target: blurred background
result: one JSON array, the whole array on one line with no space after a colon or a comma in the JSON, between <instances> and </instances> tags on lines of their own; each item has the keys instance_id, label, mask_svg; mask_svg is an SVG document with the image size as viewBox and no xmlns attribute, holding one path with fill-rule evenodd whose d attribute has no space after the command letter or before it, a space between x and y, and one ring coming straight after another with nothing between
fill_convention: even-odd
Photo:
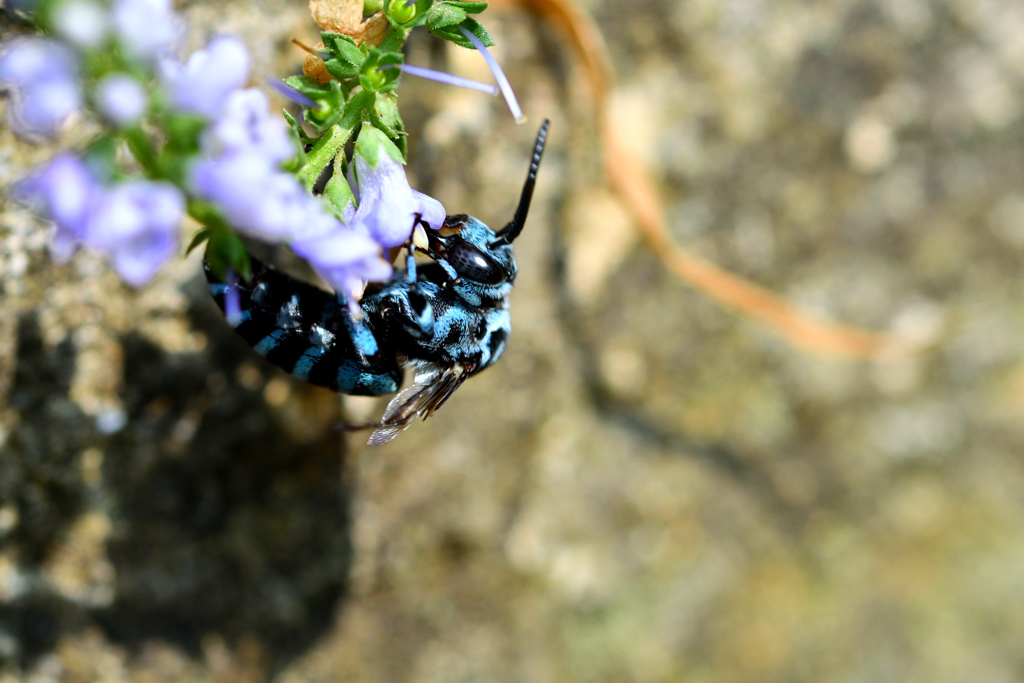
<instances>
[{"instance_id":1,"label":"blurred background","mask_svg":"<svg viewBox=\"0 0 1024 683\"><path fill-rule=\"evenodd\" d=\"M770 288L819 318L938 340L917 357L851 360L807 353L696 292L670 274L640 239L630 211L606 184L595 104L573 45L555 25L522 8L482 15L531 123L517 128L500 100L405 77L399 95L410 134L410 180L446 205L500 227L513 213L538 122L550 116L553 128L529 223L515 247L520 271L512 301L513 335L502 362L465 384L437 414L378 449L332 428L343 412L337 395L298 382L267 365L233 334L207 296L196 257L178 263L144 290L132 291L88 253L62 268L48 260L42 223L17 206L3 205L0 228L0 681L453 681L930 681L1018 681L1024 675L1024 7L1017 0L584 0L605 38L616 80L609 113L656 183L673 239L682 247ZM239 33L256 55L255 81L296 72L303 56L288 39L316 42L315 29L301 0L178 2L190 22L193 49L217 31ZM481 58L421 34L410 39L407 62L488 80ZM26 145L0 130L0 181L5 187L55 149ZM386 401L345 400L349 419L375 419ZM73 145L91 132L82 123L62 140Z\"/></svg>"}]
</instances>

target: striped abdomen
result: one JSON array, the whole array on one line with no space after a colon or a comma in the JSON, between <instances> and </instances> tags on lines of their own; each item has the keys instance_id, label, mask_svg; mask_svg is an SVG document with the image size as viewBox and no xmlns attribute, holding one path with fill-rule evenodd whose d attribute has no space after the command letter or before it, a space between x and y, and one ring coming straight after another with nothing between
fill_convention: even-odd
<instances>
[{"instance_id":1,"label":"striped abdomen","mask_svg":"<svg viewBox=\"0 0 1024 683\"><path fill-rule=\"evenodd\" d=\"M251 281L226 284L215 279L207 266L206 271L211 293L222 311L226 311L226 304L237 292L238 306L236 316L226 316L235 329L257 352L275 365L308 382L348 394L376 396L397 391L402 381L402 372L393 349L382 345L373 329L374 322L368 315L358 322L352 319L345 304L337 296L282 274L253 259L253 276Z\"/></svg>"}]
</instances>

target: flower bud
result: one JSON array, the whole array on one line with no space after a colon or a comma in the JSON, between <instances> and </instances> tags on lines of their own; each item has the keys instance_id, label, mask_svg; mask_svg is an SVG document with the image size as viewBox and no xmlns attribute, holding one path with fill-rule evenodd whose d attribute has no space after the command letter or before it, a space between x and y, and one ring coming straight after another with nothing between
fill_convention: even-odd
<instances>
[{"instance_id":1,"label":"flower bud","mask_svg":"<svg viewBox=\"0 0 1024 683\"><path fill-rule=\"evenodd\" d=\"M129 75L122 73L114 73L103 78L97 85L95 95L96 104L98 111L117 126L126 127L138 122L145 112L148 102L148 96L143 86Z\"/></svg>"},{"instance_id":2,"label":"flower bud","mask_svg":"<svg viewBox=\"0 0 1024 683\"><path fill-rule=\"evenodd\" d=\"M74 46L84 50L95 50L102 46L107 36L109 28L109 21L107 13L101 6L90 0L68 0L59 4L53 12L52 22L55 33L64 38Z\"/></svg>"},{"instance_id":3,"label":"flower bud","mask_svg":"<svg viewBox=\"0 0 1024 683\"><path fill-rule=\"evenodd\" d=\"M407 0L389 0L387 8L387 14L391 20L399 24L405 24L416 18L417 14L417 10L414 3Z\"/></svg>"}]
</instances>

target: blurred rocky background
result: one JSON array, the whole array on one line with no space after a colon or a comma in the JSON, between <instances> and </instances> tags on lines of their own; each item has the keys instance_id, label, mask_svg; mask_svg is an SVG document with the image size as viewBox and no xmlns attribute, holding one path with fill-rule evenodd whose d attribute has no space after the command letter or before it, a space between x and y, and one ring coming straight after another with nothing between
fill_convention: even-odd
<instances>
[{"instance_id":1,"label":"blurred rocky background","mask_svg":"<svg viewBox=\"0 0 1024 683\"><path fill-rule=\"evenodd\" d=\"M656 681L1016 681L1024 678L1024 37L1024 6L1016 0L588 0L609 47L618 82L612 112L657 181L677 243L784 295L815 315L867 328L938 336L937 347L914 359L860 362L808 355L671 278L637 237L630 215L605 186L593 109L577 57L561 33L524 11L483 15L532 124L516 128L499 100L405 77L400 98L411 134L411 179L447 206L501 226L515 207L537 121L549 116L554 124L530 222L516 246L520 273L513 299L514 336L501 363L464 385L439 413L379 449L333 430L343 412L337 396L293 380L267 365L232 334L205 295L197 259L185 259L144 290L131 291L87 253L63 268L50 263L41 222L8 202L0 219L0 681L464 682ZM193 29L193 48L220 30L240 34L256 54L258 77L295 73L302 56L287 40L316 38L302 0L179 2ZM409 62L487 79L480 57L420 35L410 42ZM27 146L0 130L0 181L5 187L54 149ZM346 401L350 420L379 416L383 402ZM72 144L90 133L82 123L63 139Z\"/></svg>"}]
</instances>

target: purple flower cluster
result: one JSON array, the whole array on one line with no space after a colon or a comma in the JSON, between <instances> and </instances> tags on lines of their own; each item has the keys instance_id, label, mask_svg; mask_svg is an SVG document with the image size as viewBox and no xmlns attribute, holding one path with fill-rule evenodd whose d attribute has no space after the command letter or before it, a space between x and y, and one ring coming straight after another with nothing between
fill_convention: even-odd
<instances>
[{"instance_id":1,"label":"purple flower cluster","mask_svg":"<svg viewBox=\"0 0 1024 683\"><path fill-rule=\"evenodd\" d=\"M228 223L241 232L268 242L290 242L297 253L307 259L334 288L351 294L359 290L366 281L388 279L392 268L381 256L381 246L364 231L355 230L330 213L321 201L309 195L293 174L281 170L281 164L298 154L296 143L282 120L270 115L266 95L254 89L232 91L225 99L223 106L204 133L202 140L205 156L192 165L189 188L198 196L214 204Z\"/></svg>"},{"instance_id":2,"label":"purple flower cluster","mask_svg":"<svg viewBox=\"0 0 1024 683\"><path fill-rule=\"evenodd\" d=\"M151 63L176 47L183 32L183 23L173 12L170 0L116 0L109 9L92 0L67 0L56 7L52 21L55 31L65 42L36 37L11 39L0 45L0 89L9 91L12 103L8 108L9 124L18 135L30 139L51 137L68 118L83 105L83 93L77 66L83 58L79 53L97 50L105 46L111 36L133 62ZM98 103L102 114L118 126L136 122L145 109L147 99L143 87L125 74L119 74L119 81L109 84Z\"/></svg>"},{"instance_id":3,"label":"purple flower cluster","mask_svg":"<svg viewBox=\"0 0 1024 683\"><path fill-rule=\"evenodd\" d=\"M331 213L322 201L309 195L293 174L281 170L281 164L299 154L296 142L281 119L270 115L268 99L256 89L239 89L248 79L249 60L243 46L232 38L218 38L205 50L192 56L185 66L164 65L162 78L174 108L206 116L211 120L202 137L203 156L192 165L189 178L189 191L217 207L226 221L240 232L267 242L287 242L335 288L355 298L367 281L384 281L393 273L390 264L382 258L382 247L393 247L408 241L418 214L437 228L444 220L444 210L439 203L410 189L401 165L382 151L375 170L364 161L357 162L360 192L364 199L357 210L344 206L343 220Z\"/></svg>"},{"instance_id":4,"label":"purple flower cluster","mask_svg":"<svg viewBox=\"0 0 1024 683\"><path fill-rule=\"evenodd\" d=\"M391 265L380 257L381 248L392 248L408 243L416 223L422 222L435 229L442 227L447 212L437 200L411 189L401 163L392 156L397 150L389 149L390 145L380 144L377 149L375 166L357 152L354 161L357 179L358 207L347 206L344 215L347 225L337 226L332 230L309 231L293 240L292 248L315 267L325 280L338 290L347 293L350 305L354 305L367 281L384 281L392 275Z\"/></svg>"},{"instance_id":5,"label":"purple flower cluster","mask_svg":"<svg viewBox=\"0 0 1024 683\"><path fill-rule=\"evenodd\" d=\"M238 89L248 78L248 55L241 44L233 38L223 37L215 40L207 50L195 54L177 76L164 77L176 108L209 117L210 121L201 140L204 155L191 166L188 188L197 196L215 205L228 223L241 232L268 242L288 242L296 236L296 226L321 223L331 219L315 199L306 193L294 175L281 170L281 164L297 155L298 147L283 121L270 115L267 97L256 89ZM216 55L227 58L211 69ZM203 93L203 98L192 98L193 93Z\"/></svg>"},{"instance_id":6,"label":"purple flower cluster","mask_svg":"<svg viewBox=\"0 0 1024 683\"><path fill-rule=\"evenodd\" d=\"M15 187L15 195L39 213L54 221L55 230L51 240L51 252L56 261L68 261L81 245L100 251L124 280L134 286L142 286L177 252L178 226L184 214L185 198L171 183L136 180L105 187L100 185L80 159L69 154L62 154Z\"/></svg>"},{"instance_id":7,"label":"purple flower cluster","mask_svg":"<svg viewBox=\"0 0 1024 683\"><path fill-rule=\"evenodd\" d=\"M62 0L49 18L61 42L45 38L17 38L0 45L0 87L11 92L10 121L16 132L29 137L51 136L85 101L78 66L84 54L106 50L150 71L160 92L151 102L147 87L134 76L117 71L103 74L87 99L110 126L123 128L137 125L152 105L205 119L198 156L190 160L185 185L181 190L168 182L134 181L105 186L80 158L64 153L20 184L14 194L55 223L51 246L55 258L66 261L82 246L102 252L127 282L140 286L176 252L178 225L185 212L186 194L216 207L225 222L240 233L271 243L289 243L333 286L355 302L366 282L387 280L393 272L383 250L407 244L417 223L440 229L446 212L439 202L410 188L398 150L382 133L365 124L351 167L352 188L340 174L333 181L332 204L309 194L294 174L281 167L301 154L297 141L282 119L270 114L268 98L256 89L244 89L250 78L251 57L239 39L221 35L181 63L174 54L184 29L169 0Z\"/></svg>"}]
</instances>

